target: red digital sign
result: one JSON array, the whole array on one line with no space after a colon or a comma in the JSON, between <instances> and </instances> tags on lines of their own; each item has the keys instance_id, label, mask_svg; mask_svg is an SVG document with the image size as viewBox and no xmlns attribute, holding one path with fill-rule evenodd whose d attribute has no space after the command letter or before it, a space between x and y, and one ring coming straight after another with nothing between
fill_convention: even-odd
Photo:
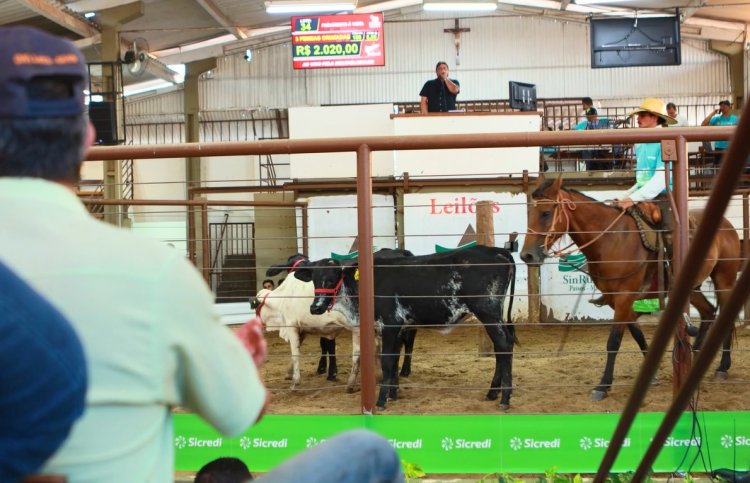
<instances>
[{"instance_id":1,"label":"red digital sign","mask_svg":"<svg viewBox=\"0 0 750 483\"><path fill-rule=\"evenodd\" d=\"M292 53L294 69L385 66L383 32L383 13L378 13L362 14L292 17Z\"/></svg>"}]
</instances>

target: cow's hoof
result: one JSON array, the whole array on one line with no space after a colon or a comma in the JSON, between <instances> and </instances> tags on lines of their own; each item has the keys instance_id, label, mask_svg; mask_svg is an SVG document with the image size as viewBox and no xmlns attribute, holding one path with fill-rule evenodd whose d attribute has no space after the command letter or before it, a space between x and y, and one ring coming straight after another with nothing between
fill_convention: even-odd
<instances>
[{"instance_id":1,"label":"cow's hoof","mask_svg":"<svg viewBox=\"0 0 750 483\"><path fill-rule=\"evenodd\" d=\"M728 379L728 372L724 371L719 371L718 369L715 373L715 380L724 381Z\"/></svg>"},{"instance_id":2,"label":"cow's hoof","mask_svg":"<svg viewBox=\"0 0 750 483\"><path fill-rule=\"evenodd\" d=\"M510 407L509 403L500 403L499 405L499 409L502 411L507 412L510 408Z\"/></svg>"},{"instance_id":3,"label":"cow's hoof","mask_svg":"<svg viewBox=\"0 0 750 483\"><path fill-rule=\"evenodd\" d=\"M376 405L376 409L381 412L386 410L386 407L384 406Z\"/></svg>"},{"instance_id":4,"label":"cow's hoof","mask_svg":"<svg viewBox=\"0 0 750 483\"><path fill-rule=\"evenodd\" d=\"M319 366L317 370L317 374L320 375L324 374L327 372L327 368L324 366Z\"/></svg>"},{"instance_id":5,"label":"cow's hoof","mask_svg":"<svg viewBox=\"0 0 750 483\"><path fill-rule=\"evenodd\" d=\"M600 401L604 399L608 396L607 391L605 391L594 389L591 394L591 399L595 401Z\"/></svg>"},{"instance_id":6,"label":"cow's hoof","mask_svg":"<svg viewBox=\"0 0 750 483\"><path fill-rule=\"evenodd\" d=\"M357 387L355 386L347 386L346 388L346 392L350 394L355 392L357 391Z\"/></svg>"},{"instance_id":7,"label":"cow's hoof","mask_svg":"<svg viewBox=\"0 0 750 483\"><path fill-rule=\"evenodd\" d=\"M403 371L401 372L400 373L400 377L405 377L405 378L410 376L410 371Z\"/></svg>"},{"instance_id":8,"label":"cow's hoof","mask_svg":"<svg viewBox=\"0 0 750 483\"><path fill-rule=\"evenodd\" d=\"M486 396L487 401L488 400L493 401L497 400L499 392L494 390L489 390Z\"/></svg>"},{"instance_id":9,"label":"cow's hoof","mask_svg":"<svg viewBox=\"0 0 750 483\"><path fill-rule=\"evenodd\" d=\"M327 379L329 381L334 382L338 381L338 379L336 375L331 375L333 376L328 376Z\"/></svg>"}]
</instances>

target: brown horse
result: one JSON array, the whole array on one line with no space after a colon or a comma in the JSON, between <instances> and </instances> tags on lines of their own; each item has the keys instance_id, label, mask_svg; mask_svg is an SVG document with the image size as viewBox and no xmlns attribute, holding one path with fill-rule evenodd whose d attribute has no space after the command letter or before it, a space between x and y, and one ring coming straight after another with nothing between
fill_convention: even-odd
<instances>
[{"instance_id":1,"label":"brown horse","mask_svg":"<svg viewBox=\"0 0 750 483\"><path fill-rule=\"evenodd\" d=\"M607 343L607 362L601 381L591 394L594 400L604 399L612 385L615 360L626 326L644 354L648 345L631 306L635 300L655 296L650 290L659 266L657 253L644 247L634 219L619 208L606 205L579 192L562 186L562 178L547 182L542 175L532 195L528 211L528 231L520 258L530 265L541 264L552 244L567 232L589 261L587 271L597 288L601 291L607 304L614 309L614 322ZM693 348L699 348L711 322L715 319L716 310L699 289L701 284L709 275L714 284L720 307L725 306L735 282L740 263L740 247L738 235L729 221L724 219L694 284L695 288L690 297L690 302L699 311L701 319L700 331ZM725 341L721 361L716 373L717 377L725 377L731 364L730 337ZM690 216L699 222L703 212L692 210Z\"/></svg>"}]
</instances>

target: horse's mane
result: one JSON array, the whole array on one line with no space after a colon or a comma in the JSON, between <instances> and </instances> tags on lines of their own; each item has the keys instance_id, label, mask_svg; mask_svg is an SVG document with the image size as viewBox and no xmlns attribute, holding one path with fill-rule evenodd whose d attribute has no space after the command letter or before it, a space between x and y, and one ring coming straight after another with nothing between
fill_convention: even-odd
<instances>
[{"instance_id":1,"label":"horse's mane","mask_svg":"<svg viewBox=\"0 0 750 483\"><path fill-rule=\"evenodd\" d=\"M578 194L584 198L588 201L592 201L600 204L605 207L615 210L620 211L619 207L607 205L596 199L575 189L563 186L561 186L560 189L567 192L572 193ZM542 198L546 197L544 191L551 186L554 182L554 180L546 180L542 185L535 189L531 196L534 198Z\"/></svg>"}]
</instances>

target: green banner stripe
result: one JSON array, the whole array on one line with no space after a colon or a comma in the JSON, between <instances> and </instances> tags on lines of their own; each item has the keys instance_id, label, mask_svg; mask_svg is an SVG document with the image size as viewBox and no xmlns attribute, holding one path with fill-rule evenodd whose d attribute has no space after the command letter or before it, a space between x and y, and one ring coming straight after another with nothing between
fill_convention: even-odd
<instances>
[{"instance_id":1,"label":"green banner stripe","mask_svg":"<svg viewBox=\"0 0 750 483\"><path fill-rule=\"evenodd\" d=\"M405 461L418 464L428 473L484 474L489 473L542 473L548 468L557 467L557 473L594 473L598 467L619 418L617 414L536 415L402 416L308 416L266 415L260 423L236 438L224 438L194 414L175 414L175 450L177 470L195 471L209 461L222 456L235 456L246 462L252 471L268 471L293 455L348 429L368 428L387 438ZM656 472L687 471L693 461L697 461L690 470L692 473L710 471L702 465L710 461L713 468L729 468L746 469L750 467L750 412L708 412L684 415L665 444L653 468ZM636 468L663 417L663 413L645 413L638 416L613 468L615 472L631 471Z\"/></svg>"}]
</instances>

